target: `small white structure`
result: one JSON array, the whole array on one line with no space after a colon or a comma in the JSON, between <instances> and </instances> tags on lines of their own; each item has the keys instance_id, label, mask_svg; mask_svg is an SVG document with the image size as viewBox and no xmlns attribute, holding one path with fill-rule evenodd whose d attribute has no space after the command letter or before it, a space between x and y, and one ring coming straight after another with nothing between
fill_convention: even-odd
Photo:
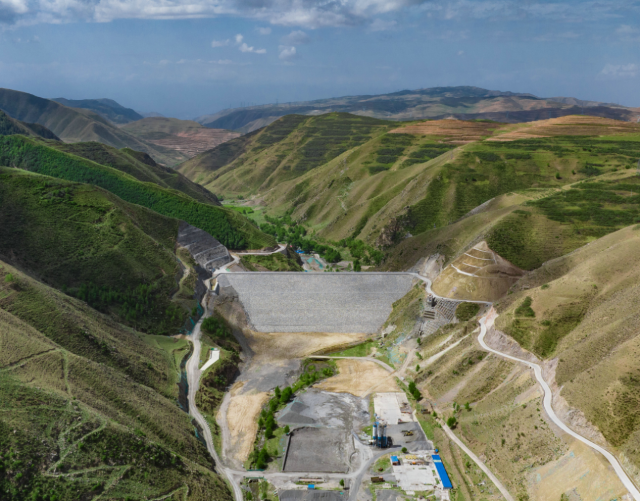
<instances>
[{"instance_id":1,"label":"small white structure","mask_svg":"<svg viewBox=\"0 0 640 501\"><path fill-rule=\"evenodd\" d=\"M379 393L374 396L374 408L378 419L386 421L389 425L394 425L402 423L414 422L412 410L405 393L396 392L390 393Z\"/></svg>"},{"instance_id":2,"label":"small white structure","mask_svg":"<svg viewBox=\"0 0 640 501\"><path fill-rule=\"evenodd\" d=\"M210 357L208 361L204 364L200 370L202 373L220 359L220 350L217 348L212 348L210 351Z\"/></svg>"}]
</instances>

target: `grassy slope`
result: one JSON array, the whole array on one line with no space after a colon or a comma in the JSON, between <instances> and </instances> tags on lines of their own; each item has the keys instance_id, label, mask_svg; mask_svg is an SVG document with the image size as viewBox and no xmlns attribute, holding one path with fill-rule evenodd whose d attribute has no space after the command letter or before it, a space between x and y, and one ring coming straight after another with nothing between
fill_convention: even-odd
<instances>
[{"instance_id":1,"label":"grassy slope","mask_svg":"<svg viewBox=\"0 0 640 501\"><path fill-rule=\"evenodd\" d=\"M199 203L178 192L164 189L152 183L143 183L115 169L97 164L80 157L58 151L40 142L21 136L9 136L0 139L0 164L10 165L52 176L75 181L92 183L107 189L126 201L145 206L162 214L184 220L206 231L231 248L244 247L259 248L273 243L273 239L261 232L239 213L219 207Z\"/></svg>"},{"instance_id":2,"label":"grassy slope","mask_svg":"<svg viewBox=\"0 0 640 501\"><path fill-rule=\"evenodd\" d=\"M598 427L608 442L613 446L633 465L630 470L638 477L640 470L640 400L638 396L640 340L638 333L638 283L640 279L640 267L637 257L640 240L638 224L608 235L566 256L550 261L524 279L516 291L526 286L529 290L517 292L506 297L498 306L499 315L496 326L512 336L523 346L543 358L557 360L556 380L569 404L584 412L588 420ZM525 308L519 308L527 296L532 298L530 309L535 316L527 316Z\"/></svg>"},{"instance_id":3,"label":"grassy slope","mask_svg":"<svg viewBox=\"0 0 640 501\"><path fill-rule=\"evenodd\" d=\"M118 148L128 147L138 151L143 151L149 154L157 161L167 165L173 165L183 157L177 157L174 151L154 145L139 139L123 131L95 112L78 108L71 108L50 100L41 98L27 93L6 89L0 89L0 108L12 117L25 122L36 123L46 127L66 142L76 142L97 141Z\"/></svg>"},{"instance_id":4,"label":"grassy slope","mask_svg":"<svg viewBox=\"0 0 640 501\"><path fill-rule=\"evenodd\" d=\"M119 150L110 146L95 142L81 143L62 143L56 144L48 143L49 146L61 151L85 158L99 164L111 167L126 173L143 182L152 182L164 188L176 190L202 203L214 205L220 205L217 197L205 188L190 181L184 176L172 169L158 165L148 154L126 148Z\"/></svg>"},{"instance_id":5,"label":"grassy slope","mask_svg":"<svg viewBox=\"0 0 640 501\"><path fill-rule=\"evenodd\" d=\"M416 235L402 241L392 249L384 266L388 269L402 269L423 257L438 252L451 259L475 241L486 239L492 249L519 267L529 270L536 268L548 259L558 257L602 236L638 220L637 180L631 167L640 152L640 133L621 136L591 137L578 136L532 139L501 143L487 142L469 145L460 159L447 166L449 177L442 176L446 189L443 194L434 189L418 204L409 209L404 228ZM493 201L473 215L460 219L468 210L488 199L495 196Z\"/></svg>"},{"instance_id":6,"label":"grassy slope","mask_svg":"<svg viewBox=\"0 0 640 501\"><path fill-rule=\"evenodd\" d=\"M195 438L189 418L175 403L175 387L171 387L177 376L167 353L144 342L140 335L114 323L84 305L28 277L5 263L0 263L0 375L0 495L8 500L38 499L63 500L89 499L98 494L111 498L136 500L176 493L182 499L232 499L223 481L210 470L211 462L205 447Z\"/></svg>"},{"instance_id":7,"label":"grassy slope","mask_svg":"<svg viewBox=\"0 0 640 501\"><path fill-rule=\"evenodd\" d=\"M109 193L89 185L82 185L8 169L0 170L0 254L22 269L58 288L66 287L72 293L77 293L82 286L90 283L125 295L143 284L151 287L145 301L137 295L134 303L146 306L133 312L123 306L126 301L99 302L98 306L132 325L162 333L179 327L183 314L170 308L170 297L180 270L173 254L173 242L177 235L178 221L160 215L141 207L126 203Z\"/></svg>"}]
</instances>

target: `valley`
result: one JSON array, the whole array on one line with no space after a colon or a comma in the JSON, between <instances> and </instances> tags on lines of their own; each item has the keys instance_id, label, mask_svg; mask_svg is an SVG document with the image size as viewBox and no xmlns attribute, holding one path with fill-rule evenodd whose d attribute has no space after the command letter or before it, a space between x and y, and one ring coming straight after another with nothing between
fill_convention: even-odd
<instances>
[{"instance_id":1,"label":"valley","mask_svg":"<svg viewBox=\"0 0 640 501\"><path fill-rule=\"evenodd\" d=\"M344 112L286 114L243 134L227 131L252 127L235 111L197 123L159 117L138 119L123 107L117 128L141 143L122 145L71 137L15 105L0 117L0 405L0 498L53 501L110 499L398 501L415 500L640 500L640 432L638 299L640 226L640 124L615 117L566 114L534 121L438 118L436 107L468 107L471 114L495 113L485 101L515 102L523 113L543 109L571 110L575 104L506 94L470 97L406 95L434 119L404 116L399 109L388 115ZM182 163L172 170L141 144L172 150Z\"/></svg>"}]
</instances>

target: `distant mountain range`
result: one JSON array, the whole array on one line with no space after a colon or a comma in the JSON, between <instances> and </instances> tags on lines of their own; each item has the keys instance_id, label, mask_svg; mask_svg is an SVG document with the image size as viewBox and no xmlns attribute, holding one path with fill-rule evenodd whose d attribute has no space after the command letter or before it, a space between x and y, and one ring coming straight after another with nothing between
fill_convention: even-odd
<instances>
[{"instance_id":1,"label":"distant mountain range","mask_svg":"<svg viewBox=\"0 0 640 501\"><path fill-rule=\"evenodd\" d=\"M95 112L115 124L124 124L144 118L144 116L129 108L124 107L112 99L95 99L73 100L62 98L54 98L52 100L69 107L87 109Z\"/></svg>"},{"instance_id":2,"label":"distant mountain range","mask_svg":"<svg viewBox=\"0 0 640 501\"><path fill-rule=\"evenodd\" d=\"M72 143L94 141L120 149L127 148L146 153L159 163L168 166L173 166L188 159L197 154L239 134L227 131L213 131L195 122L161 118L145 118L133 110L122 106L110 99L72 100L61 98L51 100L42 98L23 92L0 88L0 110L13 119L24 123L20 124L12 123L10 127L24 130L29 129L32 133L25 132L26 135L39 135L49 139L60 139L65 142ZM9 123L5 120L7 128Z\"/></svg>"},{"instance_id":3,"label":"distant mountain range","mask_svg":"<svg viewBox=\"0 0 640 501\"><path fill-rule=\"evenodd\" d=\"M531 94L496 91L469 86L441 87L401 91L387 94L350 96L302 102L281 103L224 110L214 114L200 116L194 120L208 127L236 130L243 133L254 131L271 123L279 117L290 114L315 115L332 112L346 112L358 115L389 120L410 120L452 118L465 119L489 119L502 122L518 123L578 114L583 114L621 120L633 120L640 116L640 110L607 103L585 101L570 97L541 98Z\"/></svg>"}]
</instances>

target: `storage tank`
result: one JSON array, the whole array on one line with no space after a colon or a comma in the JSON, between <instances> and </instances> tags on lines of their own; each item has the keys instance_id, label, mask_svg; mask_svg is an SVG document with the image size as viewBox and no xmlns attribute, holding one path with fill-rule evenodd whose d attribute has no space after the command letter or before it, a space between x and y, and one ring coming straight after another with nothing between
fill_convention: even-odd
<instances>
[{"instance_id":1,"label":"storage tank","mask_svg":"<svg viewBox=\"0 0 640 501\"><path fill-rule=\"evenodd\" d=\"M384 423L382 424L382 428L381 437L382 435L381 442L381 446L382 448L386 448L387 446L387 435L386 430L387 426L386 423Z\"/></svg>"},{"instance_id":2,"label":"storage tank","mask_svg":"<svg viewBox=\"0 0 640 501\"><path fill-rule=\"evenodd\" d=\"M372 429L372 442L374 446L377 445L377 434L378 422L375 422Z\"/></svg>"}]
</instances>

